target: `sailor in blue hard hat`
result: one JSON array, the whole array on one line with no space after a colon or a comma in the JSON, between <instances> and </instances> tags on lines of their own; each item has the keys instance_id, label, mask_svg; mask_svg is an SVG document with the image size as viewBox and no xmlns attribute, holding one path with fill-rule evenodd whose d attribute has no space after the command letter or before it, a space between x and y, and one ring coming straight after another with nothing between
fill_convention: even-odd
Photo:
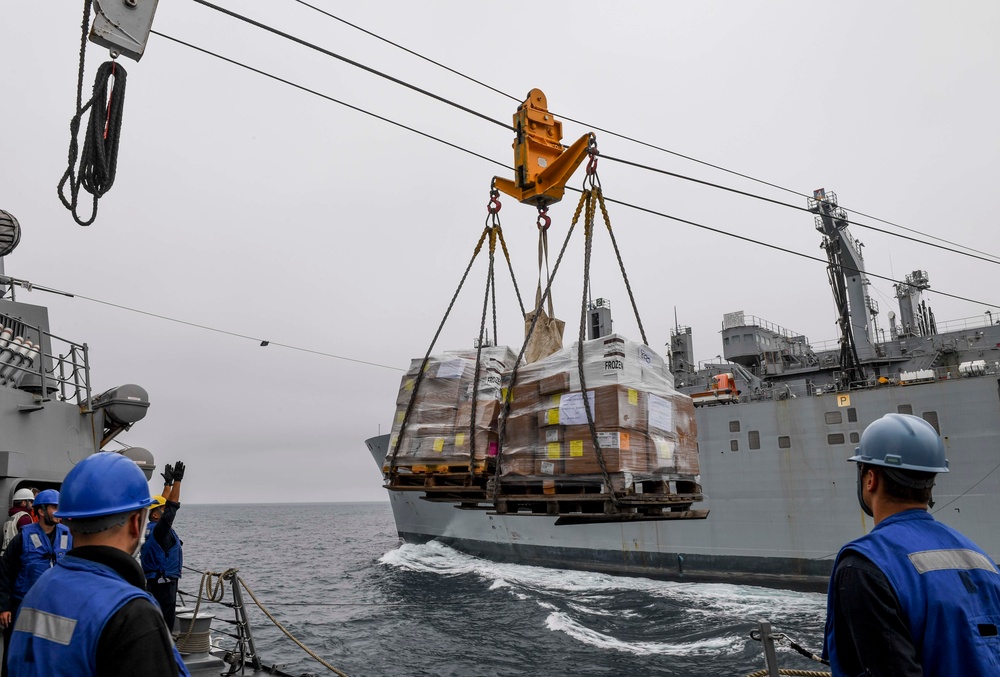
<instances>
[{"instance_id":1,"label":"sailor in blue hard hat","mask_svg":"<svg viewBox=\"0 0 1000 677\"><path fill-rule=\"evenodd\" d=\"M838 554L829 588L824 652L835 675L961 675L965 677L1000 676L1000 571L994 561L970 539L954 529L935 520L928 511L937 474L949 472L943 441L934 427L918 416L888 413L865 429L852 461L858 464L858 499L863 511L874 518L874 530L846 545Z\"/></svg>"},{"instance_id":2,"label":"sailor in blue hard hat","mask_svg":"<svg viewBox=\"0 0 1000 677\"><path fill-rule=\"evenodd\" d=\"M24 596L44 572L51 568L70 549L72 541L69 530L53 516L59 501L59 492L53 489L44 489L34 496L33 509L36 522L32 522L22 528L17 536L12 539L0 560L0 625L4 630L5 656L10 641L13 622ZM5 660L0 674L4 677L8 674L7 664Z\"/></svg>"},{"instance_id":3,"label":"sailor in blue hard hat","mask_svg":"<svg viewBox=\"0 0 1000 677\"><path fill-rule=\"evenodd\" d=\"M83 460L72 469L63 483L59 507L55 514L71 531L75 546L27 592L15 622L8 660L11 673L20 677L67 675L82 676L189 676L154 599L144 590L144 576L135 558L143 534L149 506L153 503L143 472L132 460L113 452L99 452Z\"/></svg>"}]
</instances>

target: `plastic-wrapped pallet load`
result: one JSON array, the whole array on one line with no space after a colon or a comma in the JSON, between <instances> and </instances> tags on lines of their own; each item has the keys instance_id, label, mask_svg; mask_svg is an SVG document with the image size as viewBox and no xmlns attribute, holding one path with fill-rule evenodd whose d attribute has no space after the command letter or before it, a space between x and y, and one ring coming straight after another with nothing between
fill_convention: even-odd
<instances>
[{"instance_id":1,"label":"plastic-wrapped pallet load","mask_svg":"<svg viewBox=\"0 0 1000 677\"><path fill-rule=\"evenodd\" d=\"M479 380L474 399L476 350L450 351L430 357L418 387L417 378L424 359L414 359L401 381L387 459L382 470L387 473L392 452L399 439L399 448L395 458L395 467L398 471L427 473L456 471L469 466L471 442L475 445L474 472L484 473L487 457L497 455L497 419L500 411L502 374L513 367L517 356L506 346L483 347L480 358ZM412 398L413 403L404 431L402 425ZM475 424L472 419L475 398Z\"/></svg>"},{"instance_id":2,"label":"plastic-wrapped pallet load","mask_svg":"<svg viewBox=\"0 0 1000 677\"><path fill-rule=\"evenodd\" d=\"M672 378L662 358L646 346L613 334L584 343L583 369L589 403L607 473L628 473L638 480L644 477L694 479L699 474L694 407L689 397L674 391ZM520 368L513 389L511 406L506 421L501 473L506 477L582 479L586 476L603 477L583 403L578 364L578 348L576 343L536 363Z\"/></svg>"}]
</instances>

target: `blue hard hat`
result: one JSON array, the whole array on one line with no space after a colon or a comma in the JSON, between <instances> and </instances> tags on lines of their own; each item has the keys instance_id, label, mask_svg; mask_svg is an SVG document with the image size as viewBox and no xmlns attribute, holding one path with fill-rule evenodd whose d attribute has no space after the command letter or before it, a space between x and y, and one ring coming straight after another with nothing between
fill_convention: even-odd
<instances>
[{"instance_id":1,"label":"blue hard hat","mask_svg":"<svg viewBox=\"0 0 1000 677\"><path fill-rule=\"evenodd\" d=\"M150 495L145 475L135 462L119 454L111 452L99 452L88 457L76 465L67 475L62 486L61 500L54 517L66 519L86 519L133 511L150 506L154 502Z\"/></svg>"},{"instance_id":2,"label":"blue hard hat","mask_svg":"<svg viewBox=\"0 0 1000 677\"><path fill-rule=\"evenodd\" d=\"M866 428L862 435L854 456L847 460L883 467L932 473L944 473L949 472L943 441L931 424L919 416L889 413L875 421Z\"/></svg>"},{"instance_id":3,"label":"blue hard hat","mask_svg":"<svg viewBox=\"0 0 1000 677\"><path fill-rule=\"evenodd\" d=\"M47 505L51 505L58 506L59 502L59 492L53 489L46 489L39 492L35 497L33 505L36 507Z\"/></svg>"}]
</instances>

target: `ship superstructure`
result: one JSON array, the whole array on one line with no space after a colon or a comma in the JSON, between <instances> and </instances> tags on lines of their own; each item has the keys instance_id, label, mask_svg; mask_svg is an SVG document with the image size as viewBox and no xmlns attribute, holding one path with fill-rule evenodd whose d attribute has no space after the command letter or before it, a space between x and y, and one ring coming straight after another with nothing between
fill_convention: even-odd
<instances>
[{"instance_id":1,"label":"ship superstructure","mask_svg":"<svg viewBox=\"0 0 1000 677\"><path fill-rule=\"evenodd\" d=\"M868 295L862 252L833 193L819 190L809 202L829 260L828 271L842 332L837 340L815 345L803 334L741 311L724 314L721 330L723 360L697 367L692 330L678 324L672 332L667 356L676 388L694 398L705 520L570 524L542 515L508 515L430 501L415 492L389 491L399 534L405 541L439 540L476 555L524 563L660 577L699 580L733 580L824 590L839 546L873 527L857 505L854 468L847 461L866 426L887 412L915 414L931 422L944 438L952 472L939 476L934 495L934 517L965 532L995 558L1000 556L1000 446L1000 327L989 315L939 324L921 294L930 287L927 272L915 271L895 287L900 310L889 313L889 333L878 327L878 307ZM388 435L368 440L369 449L380 466L385 457Z\"/></svg>"}]
</instances>

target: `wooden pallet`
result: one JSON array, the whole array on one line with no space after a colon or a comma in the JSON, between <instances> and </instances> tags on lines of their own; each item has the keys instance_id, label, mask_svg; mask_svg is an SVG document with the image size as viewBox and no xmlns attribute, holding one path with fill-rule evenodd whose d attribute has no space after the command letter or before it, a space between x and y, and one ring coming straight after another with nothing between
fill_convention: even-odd
<instances>
[{"instance_id":1,"label":"wooden pallet","mask_svg":"<svg viewBox=\"0 0 1000 677\"><path fill-rule=\"evenodd\" d=\"M710 510L685 510L683 511L674 511L657 515L629 514L603 515L571 515L561 516L555 521L555 526L563 526L602 523L643 521L656 521L682 519L704 519L708 517Z\"/></svg>"}]
</instances>

